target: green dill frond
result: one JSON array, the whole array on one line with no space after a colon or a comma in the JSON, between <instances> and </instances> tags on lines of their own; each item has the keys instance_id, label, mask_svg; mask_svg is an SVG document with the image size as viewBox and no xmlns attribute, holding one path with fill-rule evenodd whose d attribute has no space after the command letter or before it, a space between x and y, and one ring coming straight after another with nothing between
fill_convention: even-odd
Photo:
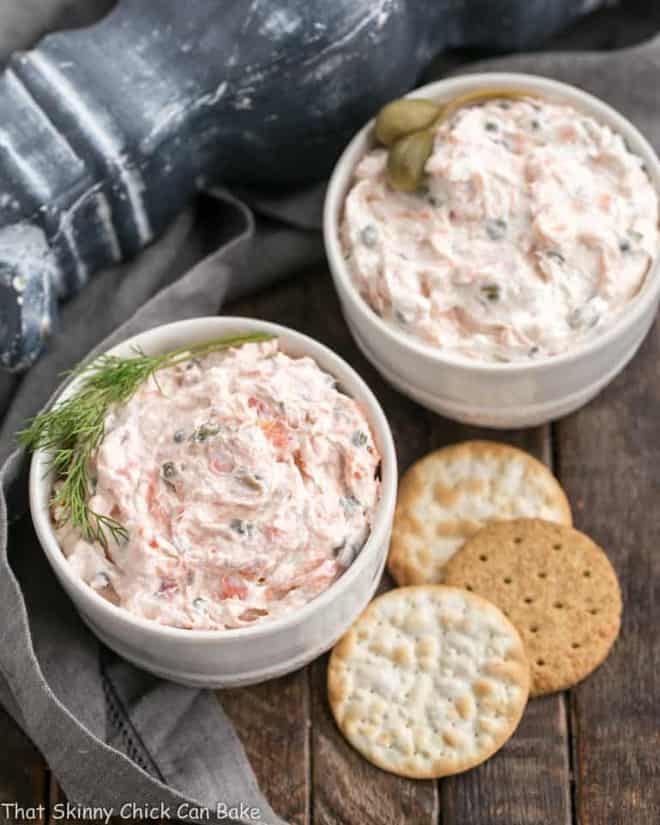
<instances>
[{"instance_id":1,"label":"green dill frond","mask_svg":"<svg viewBox=\"0 0 660 825\"><path fill-rule=\"evenodd\" d=\"M51 504L62 523L69 523L88 540L97 542L107 549L109 536L117 542L127 539L126 527L108 516L94 512L87 503L94 490L89 474L90 461L104 437L106 415L112 407L127 403L141 384L164 368L187 362L192 358L202 358L213 352L272 339L272 334L256 333L217 339L150 357L136 348L134 357L125 358L107 354L77 366L69 374L81 381L73 395L27 421L25 428L16 435L19 443L30 452L42 450L51 454L50 463L58 483L51 497Z\"/></svg>"}]
</instances>

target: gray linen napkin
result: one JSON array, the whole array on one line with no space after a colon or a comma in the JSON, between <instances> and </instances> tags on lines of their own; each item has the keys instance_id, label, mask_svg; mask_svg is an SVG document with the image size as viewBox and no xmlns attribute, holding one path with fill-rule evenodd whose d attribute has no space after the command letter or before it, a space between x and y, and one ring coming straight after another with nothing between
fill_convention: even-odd
<instances>
[{"instance_id":1,"label":"gray linen napkin","mask_svg":"<svg viewBox=\"0 0 660 825\"><path fill-rule=\"evenodd\" d=\"M8 457L1 472L0 523L0 700L37 745L73 803L117 807L127 800L167 806L172 817L184 800L214 808L218 802L257 807L259 814L240 816L241 822L281 823L260 793L235 732L210 692L187 689L147 676L102 648L83 625L51 574L26 516L25 456L16 451ZM310 230L318 224L320 190L282 199L253 198L254 208L269 219L256 224L253 211L224 191L218 193L215 237L221 249L181 275L203 252L190 215L183 215L163 239L133 262L98 276L65 309L65 334L54 340L48 353L17 385L5 375L0 397L14 397L4 423L1 445L6 456L12 435L27 414L35 412L55 385L58 372L85 354L102 337L121 324L97 349L163 322L216 312L228 297L286 273L319 257L319 234ZM660 75L660 37L642 46L603 54L546 54L517 57L469 67L531 71L569 81L610 101L642 129L655 146L660 147L660 104L656 89Z\"/></svg>"}]
</instances>

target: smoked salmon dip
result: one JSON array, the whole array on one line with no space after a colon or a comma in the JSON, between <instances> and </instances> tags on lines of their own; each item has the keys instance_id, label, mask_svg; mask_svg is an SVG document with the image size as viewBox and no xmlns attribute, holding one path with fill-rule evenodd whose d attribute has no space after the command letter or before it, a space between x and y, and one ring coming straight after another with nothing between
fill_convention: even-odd
<instances>
[{"instance_id":1,"label":"smoked salmon dip","mask_svg":"<svg viewBox=\"0 0 660 825\"><path fill-rule=\"evenodd\" d=\"M496 99L465 106L434 127L433 151L426 162L421 187L410 195L392 189L386 179L387 151L379 147L367 153L358 164L345 202L341 231L343 249L354 284L371 308L394 328L441 351L483 361L507 362L559 355L600 333L623 311L642 286L658 251L658 197L640 158L629 151L622 136L573 107L532 98Z\"/></svg>"},{"instance_id":2,"label":"smoked salmon dip","mask_svg":"<svg viewBox=\"0 0 660 825\"><path fill-rule=\"evenodd\" d=\"M68 525L55 526L63 552L78 575L101 595L137 616L179 628L210 629L236 628L292 613L330 586L351 562L368 537L380 492L380 457L363 411L311 357L290 357L273 341L250 343L161 370L141 386L128 403L109 412L105 422L105 434L89 468L96 487L89 508L117 520L127 531L126 541L109 540L106 548L87 541Z\"/></svg>"}]
</instances>

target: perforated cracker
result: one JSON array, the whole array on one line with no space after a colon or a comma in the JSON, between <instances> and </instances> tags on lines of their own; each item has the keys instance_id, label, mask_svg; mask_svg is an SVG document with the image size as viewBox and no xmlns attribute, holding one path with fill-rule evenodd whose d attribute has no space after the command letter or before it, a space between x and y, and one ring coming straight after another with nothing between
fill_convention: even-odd
<instances>
[{"instance_id":1,"label":"perforated cracker","mask_svg":"<svg viewBox=\"0 0 660 825\"><path fill-rule=\"evenodd\" d=\"M537 520L521 520L487 526L467 543L445 567L447 583L465 587L492 600L511 620L519 630L529 657L532 674L532 696L570 688L591 673L605 659L619 632L622 607L621 594L616 574L605 554L589 537L572 528Z\"/></svg>"},{"instance_id":2,"label":"perforated cracker","mask_svg":"<svg viewBox=\"0 0 660 825\"><path fill-rule=\"evenodd\" d=\"M333 650L328 669L328 695L333 714L344 736L367 760L392 773L413 778L438 778L466 770L487 759L510 738L520 719L528 697L529 669L520 635L502 613L488 601L461 589L438 586L397 588L375 599Z\"/></svg>"},{"instance_id":3,"label":"perforated cracker","mask_svg":"<svg viewBox=\"0 0 660 825\"><path fill-rule=\"evenodd\" d=\"M504 444L482 441L470 441L434 451L418 461L406 472L400 483L388 563L388 569L399 585L443 583L443 566L468 539L489 522L521 518L540 518L568 525L572 524L570 505L559 483L546 466L522 450Z\"/></svg>"}]
</instances>

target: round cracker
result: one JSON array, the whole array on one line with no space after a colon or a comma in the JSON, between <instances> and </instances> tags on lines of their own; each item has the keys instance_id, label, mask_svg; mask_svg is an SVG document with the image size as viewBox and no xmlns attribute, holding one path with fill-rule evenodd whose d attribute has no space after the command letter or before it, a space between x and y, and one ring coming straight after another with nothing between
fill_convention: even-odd
<instances>
[{"instance_id":1,"label":"round cracker","mask_svg":"<svg viewBox=\"0 0 660 825\"><path fill-rule=\"evenodd\" d=\"M572 524L570 504L558 481L544 464L525 452L509 445L485 441L470 441L434 451L413 464L404 475L400 483L388 562L388 570L399 585L443 583L443 566L466 541L489 522L520 518L540 518L568 525Z\"/></svg>"},{"instance_id":2,"label":"round cracker","mask_svg":"<svg viewBox=\"0 0 660 825\"><path fill-rule=\"evenodd\" d=\"M509 739L519 722L528 698L530 678L524 647L516 629L496 607L484 599L460 589L438 586L423 586L394 589L375 599L333 650L328 669L328 695L333 714L343 735L365 758L382 769L410 778L436 778L467 770L488 758Z\"/></svg>"},{"instance_id":3,"label":"round cracker","mask_svg":"<svg viewBox=\"0 0 660 825\"><path fill-rule=\"evenodd\" d=\"M529 659L532 673L532 696L569 688L587 676L604 661L619 632L622 608L621 592L616 574L605 553L588 537L575 529L539 520L520 520L490 525L475 535L445 567L447 583L467 588L492 600L511 620L521 633Z\"/></svg>"}]
</instances>

